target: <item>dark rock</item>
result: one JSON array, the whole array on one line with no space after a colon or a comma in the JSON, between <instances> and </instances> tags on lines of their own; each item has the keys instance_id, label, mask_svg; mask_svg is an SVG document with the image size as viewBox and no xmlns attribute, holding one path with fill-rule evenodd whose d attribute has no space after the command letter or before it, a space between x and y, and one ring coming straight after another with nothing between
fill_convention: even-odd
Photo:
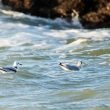
<instances>
[{"instance_id":1,"label":"dark rock","mask_svg":"<svg viewBox=\"0 0 110 110\"><path fill-rule=\"evenodd\" d=\"M35 16L39 16L44 17L51 18L55 19L54 18L60 17L71 20L72 16L73 10L75 10L79 13L79 17L80 21L85 28L99 28L110 27L110 0L1 0L4 5L6 5L10 6L12 10L20 11L21 12L30 14Z\"/></svg>"},{"instance_id":2,"label":"dark rock","mask_svg":"<svg viewBox=\"0 0 110 110\"><path fill-rule=\"evenodd\" d=\"M86 28L106 28L110 27L110 0L83 0L83 2L85 5L84 10L81 16L79 17L81 17L81 21L82 25Z\"/></svg>"},{"instance_id":3,"label":"dark rock","mask_svg":"<svg viewBox=\"0 0 110 110\"><path fill-rule=\"evenodd\" d=\"M2 3L5 5L7 5L11 7L13 11L14 10L26 13L28 13L32 15L44 17L54 18L58 17L62 17L71 16L71 13L73 9L80 10L81 10L81 6L84 4L81 3L81 0L2 0ZM80 6L78 6L79 4Z\"/></svg>"}]
</instances>

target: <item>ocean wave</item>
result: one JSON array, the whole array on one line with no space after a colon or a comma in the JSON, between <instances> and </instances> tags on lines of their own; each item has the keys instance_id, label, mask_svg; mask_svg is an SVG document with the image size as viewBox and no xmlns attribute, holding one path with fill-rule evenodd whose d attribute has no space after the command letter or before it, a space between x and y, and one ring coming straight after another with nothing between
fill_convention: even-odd
<instances>
[{"instance_id":1,"label":"ocean wave","mask_svg":"<svg viewBox=\"0 0 110 110\"><path fill-rule=\"evenodd\" d=\"M21 36L20 33L14 36L15 37L7 38L0 38L0 47L6 47L17 46L22 45L26 43L31 43L31 39L27 36L22 36L27 34L21 33Z\"/></svg>"},{"instance_id":2,"label":"ocean wave","mask_svg":"<svg viewBox=\"0 0 110 110\"><path fill-rule=\"evenodd\" d=\"M72 48L73 50L73 48L77 48L81 45L82 47L82 43L86 42L87 40L88 39L84 39L80 38L81 39L78 39L68 44L66 44L62 46L55 49L57 52L68 50Z\"/></svg>"},{"instance_id":3,"label":"ocean wave","mask_svg":"<svg viewBox=\"0 0 110 110\"><path fill-rule=\"evenodd\" d=\"M10 10L8 9L9 10L3 9L1 7L0 12L0 13L6 15L7 18L8 16L16 19L25 19L26 20L27 18L28 22L25 23L27 23L31 22L31 24L36 25L50 25L50 27L53 28L57 29L58 28L62 28L62 29L66 27L82 28L82 26L80 22L76 17L71 20L71 22L69 22L65 19L59 18L57 18L53 20L48 18L49 19L35 16L33 16L19 12ZM52 24L54 26L51 27Z\"/></svg>"}]
</instances>

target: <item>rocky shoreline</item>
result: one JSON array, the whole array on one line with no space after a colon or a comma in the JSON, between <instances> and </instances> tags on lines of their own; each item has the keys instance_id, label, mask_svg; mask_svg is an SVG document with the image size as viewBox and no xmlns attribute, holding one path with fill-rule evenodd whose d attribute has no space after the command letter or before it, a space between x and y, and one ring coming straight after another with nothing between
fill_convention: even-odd
<instances>
[{"instance_id":1,"label":"rocky shoreline","mask_svg":"<svg viewBox=\"0 0 110 110\"><path fill-rule=\"evenodd\" d=\"M71 18L75 16L74 10L78 13L79 17L79 19L81 23L84 28L94 29L99 28L109 28L110 26L110 0L1 0L2 4L5 6L10 6L12 10L21 12L29 14L34 16L38 16L43 17L55 19L55 18L60 17L66 19L73 19Z\"/></svg>"}]
</instances>

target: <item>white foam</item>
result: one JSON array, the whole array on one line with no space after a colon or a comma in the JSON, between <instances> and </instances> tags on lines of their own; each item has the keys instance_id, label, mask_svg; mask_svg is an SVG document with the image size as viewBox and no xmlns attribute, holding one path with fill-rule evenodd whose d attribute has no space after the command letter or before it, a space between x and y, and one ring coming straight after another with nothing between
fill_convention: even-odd
<instances>
[{"instance_id":1,"label":"white foam","mask_svg":"<svg viewBox=\"0 0 110 110\"><path fill-rule=\"evenodd\" d=\"M105 62L98 63L101 65L106 65L108 63L104 61Z\"/></svg>"},{"instance_id":2,"label":"white foam","mask_svg":"<svg viewBox=\"0 0 110 110\"><path fill-rule=\"evenodd\" d=\"M42 41L41 43L39 42L38 44L34 44L32 47L32 49L49 49L50 48L50 44L47 43Z\"/></svg>"},{"instance_id":3,"label":"white foam","mask_svg":"<svg viewBox=\"0 0 110 110\"><path fill-rule=\"evenodd\" d=\"M22 32L23 30L25 31L25 30L27 30L28 28L31 28L27 25L26 24L22 24L22 23L17 23L16 26L15 23L7 22L7 23L4 23L4 22L0 21L0 31L4 32L5 31L8 32L10 30L12 32L15 30L17 31L17 30L21 30ZM4 31L3 30L4 30ZM8 30L8 31L7 30Z\"/></svg>"},{"instance_id":4,"label":"white foam","mask_svg":"<svg viewBox=\"0 0 110 110\"><path fill-rule=\"evenodd\" d=\"M90 31L86 30L83 30L81 33L81 31L77 33L76 32L77 36L84 38L90 39L94 41L101 41L105 40L105 39L110 37L109 34L109 32L104 30L105 29L101 29L97 30Z\"/></svg>"},{"instance_id":5,"label":"white foam","mask_svg":"<svg viewBox=\"0 0 110 110\"><path fill-rule=\"evenodd\" d=\"M49 19L46 20L45 18L45 20L46 22L52 25L58 25L58 27L60 26L63 27L67 27L65 26L69 27L67 26L71 27L69 26L74 27L82 28L82 26L78 18L74 18L70 21L72 22L68 22L66 19L58 18L57 18L53 20Z\"/></svg>"},{"instance_id":6,"label":"white foam","mask_svg":"<svg viewBox=\"0 0 110 110\"><path fill-rule=\"evenodd\" d=\"M18 17L25 16L23 15L25 14L14 11L8 10L0 9L0 12L6 15L8 15Z\"/></svg>"},{"instance_id":7,"label":"white foam","mask_svg":"<svg viewBox=\"0 0 110 110\"><path fill-rule=\"evenodd\" d=\"M51 30L50 32L46 32L45 35L45 36L49 36L59 38L67 38L67 36L65 32L66 31L58 30Z\"/></svg>"},{"instance_id":8,"label":"white foam","mask_svg":"<svg viewBox=\"0 0 110 110\"><path fill-rule=\"evenodd\" d=\"M77 40L72 42L72 43L67 44L56 49L56 51L61 51L71 48L79 47L82 43L87 41L87 39L85 39L79 38L81 39L77 39Z\"/></svg>"},{"instance_id":9,"label":"white foam","mask_svg":"<svg viewBox=\"0 0 110 110\"><path fill-rule=\"evenodd\" d=\"M83 27L80 22L78 17L74 17L72 20L73 27L74 26L75 26L79 28L83 28Z\"/></svg>"},{"instance_id":10,"label":"white foam","mask_svg":"<svg viewBox=\"0 0 110 110\"><path fill-rule=\"evenodd\" d=\"M11 42L10 41L6 39L0 38L0 47L6 47L11 45Z\"/></svg>"},{"instance_id":11,"label":"white foam","mask_svg":"<svg viewBox=\"0 0 110 110\"><path fill-rule=\"evenodd\" d=\"M46 34L49 35L53 37L66 38L75 38L75 40L77 36L78 40L80 38L84 39L88 39L89 40L90 39L94 41L102 41L107 39L110 38L109 31L110 30L106 31L108 30L105 31L105 29L93 30L87 31L89 30L81 29L68 29L64 30L54 30L49 33Z\"/></svg>"},{"instance_id":12,"label":"white foam","mask_svg":"<svg viewBox=\"0 0 110 110\"><path fill-rule=\"evenodd\" d=\"M17 46L22 45L26 43L31 43L32 42L30 36L29 38L28 34L24 33L18 33L20 34L17 33L14 37L6 38L0 38L0 47L4 47L13 46Z\"/></svg>"},{"instance_id":13,"label":"white foam","mask_svg":"<svg viewBox=\"0 0 110 110\"><path fill-rule=\"evenodd\" d=\"M55 20L43 18L39 17L31 16L20 12L14 11L7 9L9 10L4 9L0 9L0 12L6 15L10 16L14 18L30 18L28 19L35 20L43 22L42 21L45 23L52 25L58 25L62 27L65 26L75 26L81 28L82 28L82 26L77 16L72 19L71 22L67 22L65 19L59 18L53 19Z\"/></svg>"}]
</instances>

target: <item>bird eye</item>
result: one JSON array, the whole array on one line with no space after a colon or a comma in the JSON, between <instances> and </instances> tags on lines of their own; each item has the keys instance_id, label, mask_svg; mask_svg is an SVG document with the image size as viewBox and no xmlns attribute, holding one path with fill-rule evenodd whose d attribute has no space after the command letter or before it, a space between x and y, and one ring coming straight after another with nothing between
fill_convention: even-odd
<instances>
[{"instance_id":1,"label":"bird eye","mask_svg":"<svg viewBox=\"0 0 110 110\"><path fill-rule=\"evenodd\" d=\"M18 65L23 65L20 63L18 63Z\"/></svg>"}]
</instances>

